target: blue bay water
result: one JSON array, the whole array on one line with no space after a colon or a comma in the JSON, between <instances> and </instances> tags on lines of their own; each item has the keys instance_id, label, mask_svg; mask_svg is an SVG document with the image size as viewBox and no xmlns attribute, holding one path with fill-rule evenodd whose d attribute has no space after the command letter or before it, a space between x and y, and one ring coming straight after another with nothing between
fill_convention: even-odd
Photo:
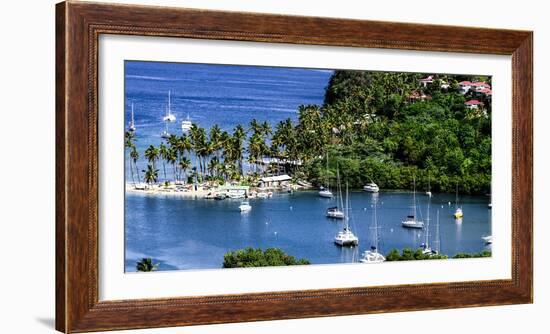
<instances>
[{"instance_id":1,"label":"blue bay water","mask_svg":"<svg viewBox=\"0 0 550 334\"><path fill-rule=\"evenodd\" d=\"M401 227L401 221L410 211L412 193L400 192L382 192L376 195L358 191L350 193L351 219L350 226L359 239L359 248L340 248L333 243L333 238L342 227L343 222L325 217L325 210L335 201L319 197L315 191L304 191L291 194L279 193L268 199L250 199L253 209L248 213L239 213L239 200L228 200L222 201L182 198L170 196L126 195L126 271L135 271L135 262L143 257L150 257L161 263L160 270L208 268L218 268L222 266L224 253L246 247L279 247L294 256L308 259L314 264L357 262L361 253L372 246L373 235L373 203L376 198L378 202L377 211L380 241L379 247L384 254L395 248L419 248L425 239L424 231L417 229L409 229ZM436 215L438 210L440 216L439 229L440 247L443 254L453 255L459 252L479 252L487 248L480 237L491 234L491 210L487 209L488 198L481 196L461 196L460 202L466 216L458 223L452 216L455 206L447 204L455 199L453 194L435 194L431 199L429 241L433 248L436 237ZM429 197L418 195L418 216L426 220Z\"/></svg>"},{"instance_id":2,"label":"blue bay water","mask_svg":"<svg viewBox=\"0 0 550 334\"><path fill-rule=\"evenodd\" d=\"M315 191L275 194L273 198L251 200L252 212L242 215L238 209L239 202L231 200L220 201L162 196L127 194L125 201L125 271L135 271L135 262L144 257L150 257L161 263L160 270L221 268L225 252L246 247L279 247L291 255L310 260L313 264L356 262L363 251L370 247L372 238L372 210L373 194L354 192L350 193L352 210L352 229L360 239L359 247L352 249L340 248L333 244L334 235L342 228L342 222L331 220L324 216L326 208L333 204L330 200L319 198ZM128 125L133 102L136 125L136 144L141 156L137 166L141 171L146 165L143 153L147 146L161 144L162 120L168 100L168 91L171 90L171 109L178 119L169 125L169 133L181 134L180 121L189 116L193 122L207 129L216 124L230 132L238 124L245 126L254 118L261 122L268 121L274 127L278 122L290 118L297 121L297 107L302 104L322 104L331 71L287 68L141 62L128 61L125 65L125 118ZM434 194L431 206L432 227L435 227L436 209L441 213L440 229L442 253L452 255L458 252L478 252L486 248L480 237L491 234L490 212L487 208L488 197L460 197L466 217L459 224L452 218L454 195ZM381 235L380 248L384 253L393 248L418 247L425 240L421 230L410 230L401 227L401 220L410 210L411 193L382 192L378 196L378 215ZM421 207L425 215L427 197L419 196ZM161 166L159 176L164 178ZM126 180L131 181L129 171Z\"/></svg>"}]
</instances>

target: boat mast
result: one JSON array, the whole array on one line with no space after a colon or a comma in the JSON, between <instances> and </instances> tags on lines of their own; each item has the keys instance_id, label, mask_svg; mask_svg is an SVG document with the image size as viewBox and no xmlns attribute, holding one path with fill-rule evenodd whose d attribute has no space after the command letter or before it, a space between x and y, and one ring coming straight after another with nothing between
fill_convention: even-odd
<instances>
[{"instance_id":1,"label":"boat mast","mask_svg":"<svg viewBox=\"0 0 550 334\"><path fill-rule=\"evenodd\" d=\"M344 209L343 208L344 204L343 203L343 199L341 185L339 174L339 169L337 164L337 185L338 189L337 196L339 196L340 208ZM337 203L338 205L338 201L337 199Z\"/></svg>"},{"instance_id":2,"label":"boat mast","mask_svg":"<svg viewBox=\"0 0 550 334\"><path fill-rule=\"evenodd\" d=\"M131 108L131 127L134 127L134 105L132 101Z\"/></svg>"},{"instance_id":3,"label":"boat mast","mask_svg":"<svg viewBox=\"0 0 550 334\"><path fill-rule=\"evenodd\" d=\"M169 89L168 96L168 107L167 114L168 112L167 116L170 116L171 114L171 92Z\"/></svg>"},{"instance_id":4,"label":"boat mast","mask_svg":"<svg viewBox=\"0 0 550 334\"><path fill-rule=\"evenodd\" d=\"M426 249L429 248L429 232L430 214L430 204L431 200L429 198L427 208L426 228L425 235L425 245Z\"/></svg>"},{"instance_id":5,"label":"boat mast","mask_svg":"<svg viewBox=\"0 0 550 334\"><path fill-rule=\"evenodd\" d=\"M344 230L348 231L349 229L349 195L348 186L348 182L346 182L346 200L345 219L345 225Z\"/></svg>"},{"instance_id":6,"label":"boat mast","mask_svg":"<svg viewBox=\"0 0 550 334\"><path fill-rule=\"evenodd\" d=\"M456 184L456 192L455 205L455 209L458 209L459 205L458 207L458 181Z\"/></svg>"},{"instance_id":7,"label":"boat mast","mask_svg":"<svg viewBox=\"0 0 550 334\"><path fill-rule=\"evenodd\" d=\"M374 242L374 246L377 251L378 249L378 234L377 215L377 201L375 198L374 203L374 227L375 231L374 238L375 238Z\"/></svg>"},{"instance_id":8,"label":"boat mast","mask_svg":"<svg viewBox=\"0 0 550 334\"><path fill-rule=\"evenodd\" d=\"M440 247L439 222L439 210L437 210L436 230L436 240L433 242L436 244L436 248L435 249L438 255L439 253L440 255Z\"/></svg>"},{"instance_id":9,"label":"boat mast","mask_svg":"<svg viewBox=\"0 0 550 334\"><path fill-rule=\"evenodd\" d=\"M413 216L416 221L416 198L415 194L416 190L415 185L415 176L413 176Z\"/></svg>"}]
</instances>

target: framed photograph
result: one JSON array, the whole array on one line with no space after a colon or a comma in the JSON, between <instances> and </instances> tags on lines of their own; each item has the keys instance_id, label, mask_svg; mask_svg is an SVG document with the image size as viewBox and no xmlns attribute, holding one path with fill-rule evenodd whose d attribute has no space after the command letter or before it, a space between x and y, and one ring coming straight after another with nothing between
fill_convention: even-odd
<instances>
[{"instance_id":1,"label":"framed photograph","mask_svg":"<svg viewBox=\"0 0 550 334\"><path fill-rule=\"evenodd\" d=\"M527 303L532 303L532 31L522 31L212 11L191 9L104 4L66 1L57 5L56 32L56 328L63 333L172 326Z\"/></svg>"}]
</instances>

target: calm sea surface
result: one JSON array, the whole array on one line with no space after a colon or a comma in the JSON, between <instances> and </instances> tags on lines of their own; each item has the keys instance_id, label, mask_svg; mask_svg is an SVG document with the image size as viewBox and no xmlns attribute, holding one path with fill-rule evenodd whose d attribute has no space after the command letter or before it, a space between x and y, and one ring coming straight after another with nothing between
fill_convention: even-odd
<instances>
[{"instance_id":1,"label":"calm sea surface","mask_svg":"<svg viewBox=\"0 0 550 334\"><path fill-rule=\"evenodd\" d=\"M342 222L325 218L325 210L335 202L318 197L317 192L306 192L276 194L271 199L251 199L252 211L245 214L239 213L237 200L222 201L133 194L126 194L125 213L126 271L135 271L135 262L144 257L151 257L156 262L160 262L160 270L208 268L221 268L225 252L246 247L279 247L291 255L310 260L313 264L352 262L357 261L363 251L370 247L373 239L372 221L374 200L378 199L378 216L381 252L386 253L392 248L419 247L425 238L422 230L410 230L401 227L401 219L410 212L411 193L383 192L377 195L357 191L350 193L351 213L351 227L360 240L359 247L342 249L333 244L333 238L342 227ZM136 144L141 156L137 166L140 170L146 168L143 152L147 146L160 144L164 125L162 121L170 89L172 96L172 111L178 119L168 127L170 133L181 134L180 121L189 116L193 122L208 129L215 124L230 132L238 124L245 126L254 118L275 125L286 118L297 119L297 107L302 104L322 104L331 71L262 67L136 62L126 62L125 110L126 125L130 118L131 103L133 103L136 125ZM463 221L458 223L452 218L454 195L435 194L430 203L431 226L430 243L435 240L436 211L440 212L440 245L442 253L452 255L458 252L478 252L486 248L480 237L491 234L491 220L487 197L460 197L465 214ZM425 220L427 213L427 197L419 195L420 213Z\"/></svg>"},{"instance_id":2,"label":"calm sea surface","mask_svg":"<svg viewBox=\"0 0 550 334\"><path fill-rule=\"evenodd\" d=\"M333 244L333 238L342 227L343 222L325 217L325 209L333 204L334 200L320 198L316 191L303 191L292 194L280 193L269 199L250 199L253 210L248 213L240 213L238 200L227 200L223 201L142 195L126 195L126 271L135 271L135 262L143 257L151 257L161 264L161 270L200 268L221 268L224 253L246 247L279 247L292 255L305 258L316 264L352 262L357 261L360 254L371 246L373 238L373 202L378 199L379 247L384 254L393 248L418 247L425 241L424 231L418 229L406 229L401 226L401 219L410 212L412 193L398 192L382 192L377 195L358 191L350 193L351 219L350 226L360 239L358 248L342 248ZM491 234L491 210L487 209L488 197L462 196L460 199L465 215L461 223L452 218L455 206L447 203L454 200L453 194L434 194L431 200L429 240L432 245L436 238L436 215L438 210L440 216L439 229L440 245L442 254L454 255L458 252L478 252L486 249L481 237ZM417 198L419 203L418 216L426 220L429 197L420 194Z\"/></svg>"}]
</instances>

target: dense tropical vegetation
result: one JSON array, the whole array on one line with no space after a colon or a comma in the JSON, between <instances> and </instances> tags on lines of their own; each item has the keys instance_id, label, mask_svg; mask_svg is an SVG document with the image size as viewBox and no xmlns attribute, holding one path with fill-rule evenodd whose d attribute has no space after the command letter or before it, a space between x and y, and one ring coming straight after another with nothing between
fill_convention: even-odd
<instances>
[{"instance_id":1,"label":"dense tropical vegetation","mask_svg":"<svg viewBox=\"0 0 550 334\"><path fill-rule=\"evenodd\" d=\"M399 261L422 260L447 259L450 257L443 254L424 254L422 247L415 250L409 248L404 248L401 252L397 249L393 249L385 256L387 261ZM491 251L485 250L479 253L458 253L452 257L453 259L466 258L474 258L491 257Z\"/></svg>"},{"instance_id":2,"label":"dense tropical vegetation","mask_svg":"<svg viewBox=\"0 0 550 334\"><path fill-rule=\"evenodd\" d=\"M217 124L208 130L194 124L190 131L180 136L173 135L158 147L150 146L143 154L149 165L143 171L143 181L150 183L159 182L159 168L164 182L173 181L201 182L206 181L251 183L261 175L271 175L284 172L319 185L336 182L336 165L351 187L357 188L372 180L382 188L397 189L411 188L414 176L418 188L426 188L429 179L433 192L454 192L457 183L462 193L482 194L489 192L491 176L491 100L483 96L475 96L485 104L481 111L466 108L465 101L475 97L470 92L464 95L459 92L458 82L462 80L482 80L490 83L490 78L452 75L441 75L431 84L424 87L418 83L423 74L347 71L335 71L328 84L323 105L303 105L298 108L298 122L293 122L290 118L273 125L253 119L248 125L238 125L232 132L224 131ZM140 156L135 147L134 133L127 132L126 137L132 182L142 182L142 177L136 163ZM276 158L273 163L265 164L264 157Z\"/></svg>"},{"instance_id":3,"label":"dense tropical vegetation","mask_svg":"<svg viewBox=\"0 0 550 334\"><path fill-rule=\"evenodd\" d=\"M310 263L307 259L298 259L285 253L280 248L269 248L264 251L259 248L256 249L249 247L247 248L226 253L224 256L223 268L261 267L272 266L306 265Z\"/></svg>"}]
</instances>

